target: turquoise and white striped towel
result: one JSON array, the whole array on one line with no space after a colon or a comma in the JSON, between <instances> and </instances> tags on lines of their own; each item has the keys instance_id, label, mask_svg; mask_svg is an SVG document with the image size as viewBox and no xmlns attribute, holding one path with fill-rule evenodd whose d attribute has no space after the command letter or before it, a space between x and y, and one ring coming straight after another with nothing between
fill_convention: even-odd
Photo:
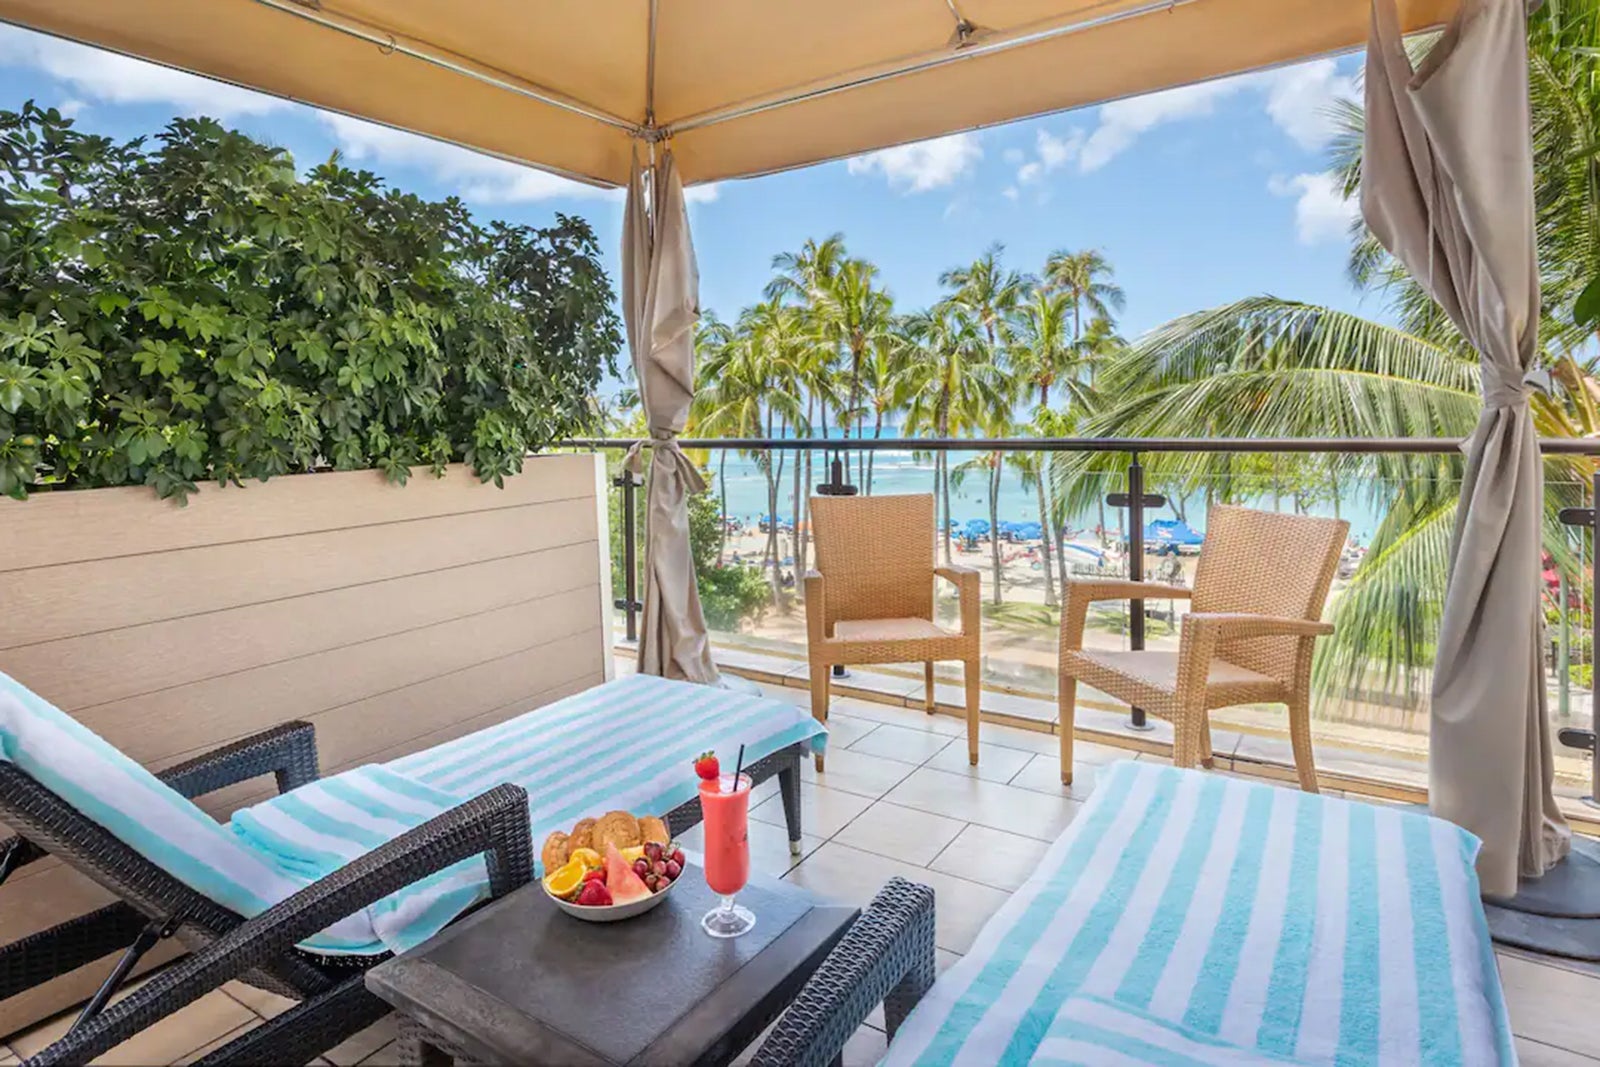
<instances>
[{"instance_id":1,"label":"turquoise and white striped towel","mask_svg":"<svg viewBox=\"0 0 1600 1067\"><path fill-rule=\"evenodd\" d=\"M1377 1065L1512 1064L1516 1058L1473 865L1479 841L1451 824L1400 808L1325 798L1243 780L1140 763L1118 763L1105 770L1091 799L1027 881L987 924L970 953L940 977L891 1044L885 1064L1018 1064L1059 1060L1087 1064L1250 1062Z\"/></svg>"},{"instance_id":2,"label":"turquoise and white striped towel","mask_svg":"<svg viewBox=\"0 0 1600 1067\"><path fill-rule=\"evenodd\" d=\"M580 818L614 809L661 815L696 795L697 784L690 765L698 753L713 748L730 764L741 743L750 764L800 741L821 752L827 731L799 707L767 698L647 676L630 676L577 694L498 725L401 759L344 772L236 813L229 828L253 853L267 857L276 869L308 883L457 804L508 781L527 790L535 850L552 829L568 829ZM364 911L367 941L355 945L345 929L307 941L306 947L330 953L402 952L426 939L487 894L487 872L482 858L461 863L405 888Z\"/></svg>"}]
</instances>

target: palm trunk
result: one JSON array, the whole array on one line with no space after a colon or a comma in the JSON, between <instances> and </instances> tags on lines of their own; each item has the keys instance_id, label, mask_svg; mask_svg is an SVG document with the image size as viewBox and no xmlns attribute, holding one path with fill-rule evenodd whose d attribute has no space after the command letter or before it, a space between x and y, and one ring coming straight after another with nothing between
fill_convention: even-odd
<instances>
[{"instance_id":1,"label":"palm trunk","mask_svg":"<svg viewBox=\"0 0 1600 1067\"><path fill-rule=\"evenodd\" d=\"M1041 530L1044 536L1042 548L1043 556L1042 564L1045 583L1045 606L1050 607L1056 605L1055 580L1051 543L1052 539L1052 526L1050 513L1047 504L1043 463L1035 485Z\"/></svg>"},{"instance_id":2,"label":"palm trunk","mask_svg":"<svg viewBox=\"0 0 1600 1067\"><path fill-rule=\"evenodd\" d=\"M797 454L793 472L792 490L793 494L791 517L792 521L791 538L791 550L790 557L794 561L794 565L798 565L800 554L800 520L802 476L802 464Z\"/></svg>"},{"instance_id":3,"label":"palm trunk","mask_svg":"<svg viewBox=\"0 0 1600 1067\"><path fill-rule=\"evenodd\" d=\"M810 487L815 484L813 477L813 454L809 450L804 453L805 459L805 472L799 500L796 507L794 536L796 547L794 557L796 561L796 590L799 594L804 586L800 579L808 570L809 526L809 509ZM808 399L808 420L811 414L811 399ZM826 435L825 414L824 410L824 435Z\"/></svg>"},{"instance_id":4,"label":"palm trunk","mask_svg":"<svg viewBox=\"0 0 1600 1067\"><path fill-rule=\"evenodd\" d=\"M863 479L865 493L871 496L876 452L866 455L866 464L865 475ZM881 408L876 411L875 417L874 440L881 439L884 412Z\"/></svg>"},{"instance_id":5,"label":"palm trunk","mask_svg":"<svg viewBox=\"0 0 1600 1067\"><path fill-rule=\"evenodd\" d=\"M997 605L1003 603L1003 571L1000 546L998 511L998 497L1001 468L999 452L991 456L991 469L989 481L989 510L991 553L994 576L994 585L992 593L992 602Z\"/></svg>"},{"instance_id":6,"label":"palm trunk","mask_svg":"<svg viewBox=\"0 0 1600 1067\"><path fill-rule=\"evenodd\" d=\"M728 450L723 448L719 457L719 468L717 478L720 502L719 506L720 516L719 546L718 553L718 567L724 565L728 535L727 492L725 471Z\"/></svg>"}]
</instances>

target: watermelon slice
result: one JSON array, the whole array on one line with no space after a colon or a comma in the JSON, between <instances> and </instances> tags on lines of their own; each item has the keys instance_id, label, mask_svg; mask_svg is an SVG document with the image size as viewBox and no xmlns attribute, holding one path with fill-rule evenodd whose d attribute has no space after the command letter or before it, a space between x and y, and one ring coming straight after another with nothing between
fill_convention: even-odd
<instances>
[{"instance_id":1,"label":"watermelon slice","mask_svg":"<svg viewBox=\"0 0 1600 1067\"><path fill-rule=\"evenodd\" d=\"M607 843L605 856L606 884L610 891L613 903L617 905L626 904L649 898L653 894L614 844Z\"/></svg>"}]
</instances>

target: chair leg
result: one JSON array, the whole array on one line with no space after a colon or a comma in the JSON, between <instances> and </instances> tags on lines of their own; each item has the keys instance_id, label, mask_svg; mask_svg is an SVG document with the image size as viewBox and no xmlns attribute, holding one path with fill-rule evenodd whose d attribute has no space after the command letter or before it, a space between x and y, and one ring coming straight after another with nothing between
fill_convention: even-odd
<instances>
[{"instance_id":1,"label":"chair leg","mask_svg":"<svg viewBox=\"0 0 1600 1067\"><path fill-rule=\"evenodd\" d=\"M924 664L925 672L925 711L931 715L935 710L935 694L934 663L926 660Z\"/></svg>"},{"instance_id":2,"label":"chair leg","mask_svg":"<svg viewBox=\"0 0 1600 1067\"><path fill-rule=\"evenodd\" d=\"M1288 708L1292 746L1297 773L1302 790L1309 793L1319 793L1319 788L1312 746L1309 716L1310 711L1309 700L1302 700L1290 704Z\"/></svg>"},{"instance_id":3,"label":"chair leg","mask_svg":"<svg viewBox=\"0 0 1600 1067\"><path fill-rule=\"evenodd\" d=\"M1060 750L1060 775L1062 784L1071 786L1073 780L1075 716L1075 699L1077 683L1075 677L1063 674L1058 677L1058 730Z\"/></svg>"},{"instance_id":4,"label":"chair leg","mask_svg":"<svg viewBox=\"0 0 1600 1067\"><path fill-rule=\"evenodd\" d=\"M1198 731L1201 720L1200 715L1195 713L1181 713L1174 719L1173 767L1192 770L1197 761L1199 745Z\"/></svg>"},{"instance_id":5,"label":"chair leg","mask_svg":"<svg viewBox=\"0 0 1600 1067\"><path fill-rule=\"evenodd\" d=\"M980 661L976 659L965 660L963 669L965 688L969 765L977 766L979 760L978 740L979 736L981 696L981 687Z\"/></svg>"},{"instance_id":6,"label":"chair leg","mask_svg":"<svg viewBox=\"0 0 1600 1067\"><path fill-rule=\"evenodd\" d=\"M1198 734L1198 755L1200 765L1206 769L1214 769L1215 763L1211 731L1211 725L1208 711L1201 713L1200 718L1201 725Z\"/></svg>"},{"instance_id":7,"label":"chair leg","mask_svg":"<svg viewBox=\"0 0 1600 1067\"><path fill-rule=\"evenodd\" d=\"M825 726L828 718L831 665L812 663L810 671L810 685L812 705L812 713L815 720ZM815 757L815 770L820 774L824 769L824 753L817 753Z\"/></svg>"}]
</instances>

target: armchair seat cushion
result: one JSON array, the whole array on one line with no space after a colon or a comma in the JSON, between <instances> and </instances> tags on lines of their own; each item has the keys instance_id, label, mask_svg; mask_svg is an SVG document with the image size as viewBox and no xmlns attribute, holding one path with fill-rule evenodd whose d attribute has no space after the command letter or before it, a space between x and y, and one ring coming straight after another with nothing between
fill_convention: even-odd
<instances>
[{"instance_id":1,"label":"armchair seat cushion","mask_svg":"<svg viewBox=\"0 0 1600 1067\"><path fill-rule=\"evenodd\" d=\"M1175 651L1139 651L1079 650L1062 654L1062 670L1080 680L1113 696L1161 710L1158 705L1172 700L1177 692L1179 654ZM1212 660L1208 671L1206 707L1220 707L1243 703L1283 701L1289 696L1288 686L1281 680L1219 658Z\"/></svg>"},{"instance_id":2,"label":"armchair seat cushion","mask_svg":"<svg viewBox=\"0 0 1600 1067\"><path fill-rule=\"evenodd\" d=\"M841 641L856 642L920 641L962 637L960 632L944 628L926 619L914 618L894 618L869 620L841 620L834 625L833 639Z\"/></svg>"}]
</instances>

